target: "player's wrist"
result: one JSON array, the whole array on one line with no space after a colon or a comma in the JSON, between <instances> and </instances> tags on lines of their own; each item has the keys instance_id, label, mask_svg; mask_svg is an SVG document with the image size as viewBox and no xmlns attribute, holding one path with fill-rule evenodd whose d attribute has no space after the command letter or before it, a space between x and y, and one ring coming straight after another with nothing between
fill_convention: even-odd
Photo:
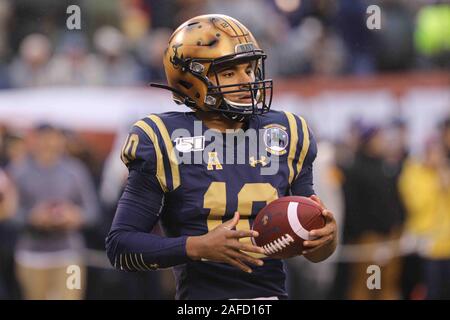
<instances>
[{"instance_id":1,"label":"player's wrist","mask_svg":"<svg viewBox=\"0 0 450 320\"><path fill-rule=\"evenodd\" d=\"M202 241L201 240L201 236L191 236L186 239L186 252L187 256L193 260L201 260L202 257L201 252Z\"/></svg>"}]
</instances>

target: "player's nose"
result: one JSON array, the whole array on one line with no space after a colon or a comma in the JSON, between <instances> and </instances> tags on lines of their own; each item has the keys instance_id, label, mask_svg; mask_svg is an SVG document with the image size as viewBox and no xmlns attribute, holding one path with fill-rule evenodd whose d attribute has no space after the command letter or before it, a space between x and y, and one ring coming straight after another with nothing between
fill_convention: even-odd
<instances>
[{"instance_id":1,"label":"player's nose","mask_svg":"<svg viewBox=\"0 0 450 320\"><path fill-rule=\"evenodd\" d=\"M249 73L244 69L245 70L240 70L239 75L239 82L241 83L245 83L254 82L253 77L251 73Z\"/></svg>"},{"instance_id":2,"label":"player's nose","mask_svg":"<svg viewBox=\"0 0 450 320\"><path fill-rule=\"evenodd\" d=\"M240 87L240 89L250 89L251 85L249 83L253 82L253 80L249 75L245 73L244 75L240 77L239 82L239 83L243 84Z\"/></svg>"}]
</instances>

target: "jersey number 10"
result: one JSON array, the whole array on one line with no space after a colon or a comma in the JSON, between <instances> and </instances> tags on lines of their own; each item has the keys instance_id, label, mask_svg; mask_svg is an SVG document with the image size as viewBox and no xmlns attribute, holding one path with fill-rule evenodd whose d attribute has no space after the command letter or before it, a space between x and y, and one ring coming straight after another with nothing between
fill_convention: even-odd
<instances>
[{"instance_id":1,"label":"jersey number 10","mask_svg":"<svg viewBox=\"0 0 450 320\"><path fill-rule=\"evenodd\" d=\"M278 195L277 190L269 183L245 183L237 195L238 201L237 210L240 215L240 220L236 228L239 230L250 230L250 217L252 213L253 202L258 201L265 201L266 204L277 199ZM212 182L204 195L204 209L211 209L207 220L208 232L224 222L223 218L226 212L227 197L226 182ZM243 238L240 242L247 243L251 243L250 238ZM263 257L265 256L253 253L247 253L250 255L256 257Z\"/></svg>"}]
</instances>

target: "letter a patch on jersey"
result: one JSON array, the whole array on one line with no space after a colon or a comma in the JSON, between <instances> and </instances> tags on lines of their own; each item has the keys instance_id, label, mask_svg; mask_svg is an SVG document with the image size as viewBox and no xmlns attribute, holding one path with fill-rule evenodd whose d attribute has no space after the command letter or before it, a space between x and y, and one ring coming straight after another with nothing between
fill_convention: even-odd
<instances>
[{"instance_id":1,"label":"letter a patch on jersey","mask_svg":"<svg viewBox=\"0 0 450 320\"><path fill-rule=\"evenodd\" d=\"M218 170L222 170L222 166L218 158L217 153L218 152L208 152L208 160L207 169L210 170L214 170L214 169Z\"/></svg>"}]
</instances>

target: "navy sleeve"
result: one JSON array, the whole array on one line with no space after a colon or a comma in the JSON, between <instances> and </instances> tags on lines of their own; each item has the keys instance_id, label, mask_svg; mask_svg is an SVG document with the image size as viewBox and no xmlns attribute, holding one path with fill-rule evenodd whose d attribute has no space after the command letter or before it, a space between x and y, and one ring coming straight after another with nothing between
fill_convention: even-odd
<instances>
[{"instance_id":1,"label":"navy sleeve","mask_svg":"<svg viewBox=\"0 0 450 320\"><path fill-rule=\"evenodd\" d=\"M129 174L127 184L119 201L116 213L109 233L106 239L106 248L108 257L112 265L118 269L128 271L144 271L170 267L191 261L186 253L186 236L171 238L161 236L150 233L159 220L164 198L164 193L156 173L156 157L154 143L141 129L134 127L126 141L130 141L130 136L135 138L131 139L135 145L126 143L122 151L122 158L129 169Z\"/></svg>"},{"instance_id":2,"label":"navy sleeve","mask_svg":"<svg viewBox=\"0 0 450 320\"><path fill-rule=\"evenodd\" d=\"M299 140L299 144L298 149L307 148L307 152L301 168L300 172L297 176L293 182L291 186L291 194L293 195L309 197L315 194L313 187L313 163L317 155L317 144L315 140L314 136L311 130L307 128L308 132L309 142L307 145L303 145L303 140ZM303 136L303 133L300 134Z\"/></svg>"}]
</instances>

